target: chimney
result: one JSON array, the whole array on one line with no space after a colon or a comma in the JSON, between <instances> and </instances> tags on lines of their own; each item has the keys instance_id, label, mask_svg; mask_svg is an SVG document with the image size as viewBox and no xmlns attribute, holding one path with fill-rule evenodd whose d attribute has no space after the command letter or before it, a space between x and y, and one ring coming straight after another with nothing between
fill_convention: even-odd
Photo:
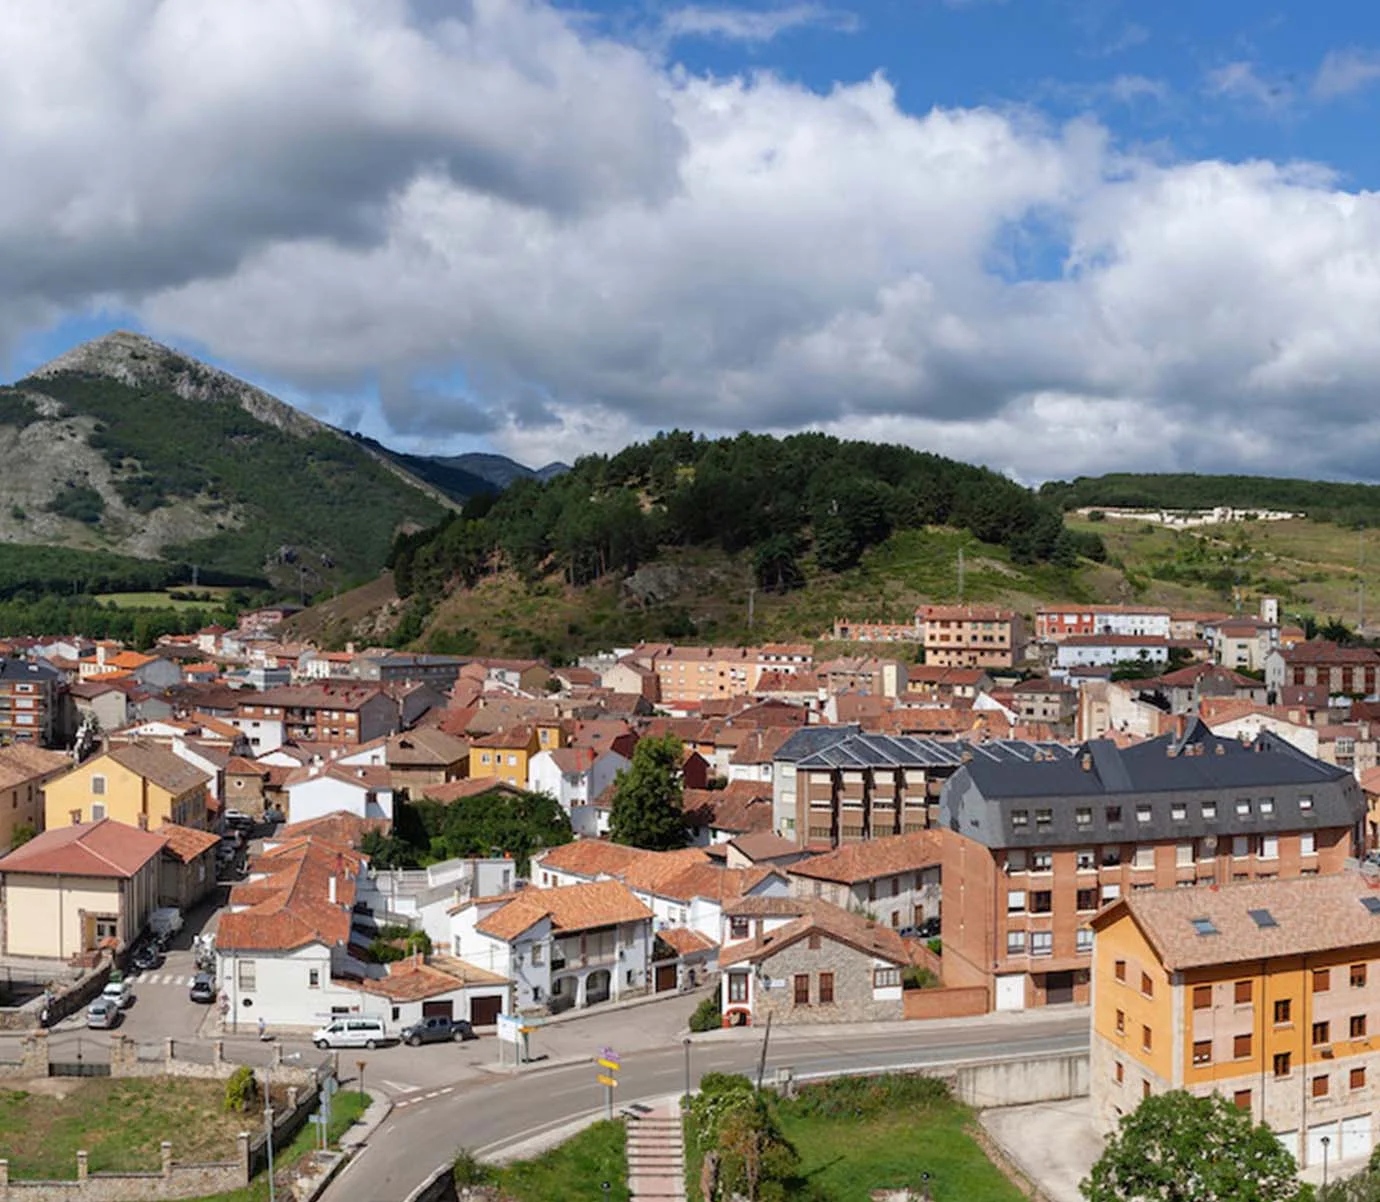
<instances>
[{"instance_id":1,"label":"chimney","mask_svg":"<svg viewBox=\"0 0 1380 1202\"><path fill-rule=\"evenodd\" d=\"M337 905L337 878L333 873L329 878L328 891L328 899L330 904Z\"/></svg>"}]
</instances>

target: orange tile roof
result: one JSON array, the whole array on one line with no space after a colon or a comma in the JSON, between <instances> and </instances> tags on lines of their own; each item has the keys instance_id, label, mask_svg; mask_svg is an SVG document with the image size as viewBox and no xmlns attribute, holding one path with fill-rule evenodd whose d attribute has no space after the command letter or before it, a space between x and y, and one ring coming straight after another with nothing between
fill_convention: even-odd
<instances>
[{"instance_id":1,"label":"orange tile roof","mask_svg":"<svg viewBox=\"0 0 1380 1202\"><path fill-rule=\"evenodd\" d=\"M428 784L415 787L415 792L424 798L445 804L451 804L461 800L495 791L513 795L519 795L524 791L495 777L485 777L481 776L451 781L440 784Z\"/></svg>"},{"instance_id":2,"label":"orange tile roof","mask_svg":"<svg viewBox=\"0 0 1380 1202\"><path fill-rule=\"evenodd\" d=\"M319 817L285 825L278 832L276 840L292 840L310 836L328 843L357 850L361 845L364 835L371 831L386 832L389 825L386 819L368 819L347 811L338 811Z\"/></svg>"},{"instance_id":3,"label":"orange tile roof","mask_svg":"<svg viewBox=\"0 0 1380 1202\"><path fill-rule=\"evenodd\" d=\"M0 859L0 872L114 878L132 878L150 860L160 854L165 844L164 835L144 831L108 818L95 822L54 828L40 834Z\"/></svg>"},{"instance_id":4,"label":"orange tile roof","mask_svg":"<svg viewBox=\"0 0 1380 1202\"><path fill-rule=\"evenodd\" d=\"M166 849L182 861L188 863L216 846L220 841L220 837L216 834L171 823L164 823L156 833L166 838Z\"/></svg>"},{"instance_id":5,"label":"orange tile roof","mask_svg":"<svg viewBox=\"0 0 1380 1202\"><path fill-rule=\"evenodd\" d=\"M230 910L221 915L217 930L217 947L241 950L284 951L316 943L334 946L347 944L351 927L351 912L355 897L355 879L363 859L351 849L309 836L293 839L260 855L250 865L251 881L231 889ZM329 901L329 880L337 880L336 903Z\"/></svg>"},{"instance_id":6,"label":"orange tile roof","mask_svg":"<svg viewBox=\"0 0 1380 1202\"><path fill-rule=\"evenodd\" d=\"M548 850L539 856L540 867L594 878L601 874L613 875L620 874L641 857L658 854L600 839L581 839Z\"/></svg>"},{"instance_id":7,"label":"orange tile roof","mask_svg":"<svg viewBox=\"0 0 1380 1202\"><path fill-rule=\"evenodd\" d=\"M512 940L544 918L550 918L553 931L570 932L650 919L653 912L636 899L626 886L616 881L600 881L548 889L529 889L478 922L475 929L499 939Z\"/></svg>"},{"instance_id":8,"label":"orange tile roof","mask_svg":"<svg viewBox=\"0 0 1380 1202\"><path fill-rule=\"evenodd\" d=\"M529 724L520 724L515 726L497 730L490 734L477 738L473 742L473 746L483 748L516 749L526 749L531 745L535 737L534 727Z\"/></svg>"},{"instance_id":9,"label":"orange tile roof","mask_svg":"<svg viewBox=\"0 0 1380 1202\"><path fill-rule=\"evenodd\" d=\"M792 875L850 884L939 864L941 856L941 831L927 830L908 834L883 837L842 846L832 852L794 863L788 870Z\"/></svg>"},{"instance_id":10,"label":"orange tile roof","mask_svg":"<svg viewBox=\"0 0 1380 1202\"><path fill-rule=\"evenodd\" d=\"M0 747L0 789L12 788L30 781L64 771L72 767L72 760L69 755L36 747L25 743L16 743Z\"/></svg>"},{"instance_id":11,"label":"orange tile roof","mask_svg":"<svg viewBox=\"0 0 1380 1202\"><path fill-rule=\"evenodd\" d=\"M767 959L808 935L817 933L834 941L845 944L864 954L900 965L911 964L912 952L896 932L865 917L824 902L815 902L812 911L754 939L722 949L719 958L720 967L745 962L757 962Z\"/></svg>"},{"instance_id":12,"label":"orange tile roof","mask_svg":"<svg viewBox=\"0 0 1380 1202\"><path fill-rule=\"evenodd\" d=\"M420 1001L475 985L500 985L508 983L508 978L458 959L447 957L422 958L419 954L389 965L387 977L356 980L337 980L341 984L369 993L387 997L396 1002Z\"/></svg>"},{"instance_id":13,"label":"orange tile roof","mask_svg":"<svg viewBox=\"0 0 1380 1202\"><path fill-rule=\"evenodd\" d=\"M664 929L657 932L657 938L664 942L680 956L693 955L710 950L717 946L715 942L699 932L689 928L678 927Z\"/></svg>"},{"instance_id":14,"label":"orange tile roof","mask_svg":"<svg viewBox=\"0 0 1380 1202\"><path fill-rule=\"evenodd\" d=\"M688 823L738 833L769 830L772 824L772 786L763 782L735 781L723 790L684 789L683 803Z\"/></svg>"}]
</instances>

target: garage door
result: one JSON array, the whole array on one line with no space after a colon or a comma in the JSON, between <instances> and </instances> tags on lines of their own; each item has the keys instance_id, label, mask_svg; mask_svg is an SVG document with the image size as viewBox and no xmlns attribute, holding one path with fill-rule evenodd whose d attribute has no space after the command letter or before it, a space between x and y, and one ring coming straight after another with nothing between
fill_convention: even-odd
<instances>
[{"instance_id":1,"label":"garage door","mask_svg":"<svg viewBox=\"0 0 1380 1202\"><path fill-rule=\"evenodd\" d=\"M1337 1121L1310 1126L1307 1130L1307 1166L1320 1166L1323 1162L1324 1152L1322 1140L1325 1136L1329 1140L1328 1159L1334 1164L1338 1157L1340 1126Z\"/></svg>"},{"instance_id":2,"label":"garage door","mask_svg":"<svg viewBox=\"0 0 1380 1202\"><path fill-rule=\"evenodd\" d=\"M424 1017L438 1017L453 1018L453 1003L450 999L445 1001L433 1001L423 1002L422 1013Z\"/></svg>"},{"instance_id":3,"label":"garage door","mask_svg":"<svg viewBox=\"0 0 1380 1202\"><path fill-rule=\"evenodd\" d=\"M1299 1154L1299 1132L1295 1130L1276 1132L1276 1138L1297 1162Z\"/></svg>"},{"instance_id":4,"label":"garage door","mask_svg":"<svg viewBox=\"0 0 1380 1202\"><path fill-rule=\"evenodd\" d=\"M1372 1149L1371 1116L1367 1114L1343 1119L1341 1123L1341 1159L1346 1160L1361 1159L1369 1156Z\"/></svg>"},{"instance_id":5,"label":"garage door","mask_svg":"<svg viewBox=\"0 0 1380 1202\"><path fill-rule=\"evenodd\" d=\"M1026 985L1026 974L1008 974L996 977L995 1007L998 1011L1007 1010L1021 1010L1025 1009Z\"/></svg>"},{"instance_id":6,"label":"garage door","mask_svg":"<svg viewBox=\"0 0 1380 1202\"><path fill-rule=\"evenodd\" d=\"M670 964L657 964L655 971L655 992L661 992L675 989L677 985L677 966L674 962Z\"/></svg>"},{"instance_id":7,"label":"garage door","mask_svg":"<svg viewBox=\"0 0 1380 1202\"><path fill-rule=\"evenodd\" d=\"M486 1026L495 1025L503 1004L501 996L475 997L470 1002L471 1023L475 1026Z\"/></svg>"}]
</instances>

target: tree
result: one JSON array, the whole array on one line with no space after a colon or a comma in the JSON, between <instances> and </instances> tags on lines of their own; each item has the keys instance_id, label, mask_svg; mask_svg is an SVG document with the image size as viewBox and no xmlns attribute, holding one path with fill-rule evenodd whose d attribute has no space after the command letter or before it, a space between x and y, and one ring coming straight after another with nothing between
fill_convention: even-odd
<instances>
[{"instance_id":1,"label":"tree","mask_svg":"<svg viewBox=\"0 0 1380 1202\"><path fill-rule=\"evenodd\" d=\"M630 767L617 778L610 816L610 838L615 842L652 850L671 850L685 846L686 837L681 770L683 751L681 742L673 734L657 738L645 738L636 745Z\"/></svg>"},{"instance_id":2,"label":"tree","mask_svg":"<svg viewBox=\"0 0 1380 1202\"><path fill-rule=\"evenodd\" d=\"M1080 1190L1089 1202L1301 1202L1311 1196L1311 1188L1298 1183L1296 1161L1264 1124L1253 1125L1250 1115L1217 1093L1203 1099L1179 1090L1146 1098L1131 1114L1124 1116Z\"/></svg>"}]
</instances>

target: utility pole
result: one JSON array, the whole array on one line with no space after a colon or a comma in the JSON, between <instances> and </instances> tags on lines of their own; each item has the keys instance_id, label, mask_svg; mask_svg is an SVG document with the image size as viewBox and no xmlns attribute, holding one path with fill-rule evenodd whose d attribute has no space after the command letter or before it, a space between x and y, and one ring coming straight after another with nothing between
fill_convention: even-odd
<instances>
[{"instance_id":1,"label":"utility pole","mask_svg":"<svg viewBox=\"0 0 1380 1202\"><path fill-rule=\"evenodd\" d=\"M767 1021L759 1060L757 1076L757 1091L761 1090L763 1085L773 1013L768 1012Z\"/></svg>"},{"instance_id":2,"label":"utility pole","mask_svg":"<svg viewBox=\"0 0 1380 1202\"><path fill-rule=\"evenodd\" d=\"M748 625L750 630L753 629L755 621L755 598L756 586L749 587L748 608Z\"/></svg>"},{"instance_id":3,"label":"utility pole","mask_svg":"<svg viewBox=\"0 0 1380 1202\"><path fill-rule=\"evenodd\" d=\"M963 548L959 547L957 557L957 599L959 604L963 603L965 570L964 553Z\"/></svg>"}]
</instances>

